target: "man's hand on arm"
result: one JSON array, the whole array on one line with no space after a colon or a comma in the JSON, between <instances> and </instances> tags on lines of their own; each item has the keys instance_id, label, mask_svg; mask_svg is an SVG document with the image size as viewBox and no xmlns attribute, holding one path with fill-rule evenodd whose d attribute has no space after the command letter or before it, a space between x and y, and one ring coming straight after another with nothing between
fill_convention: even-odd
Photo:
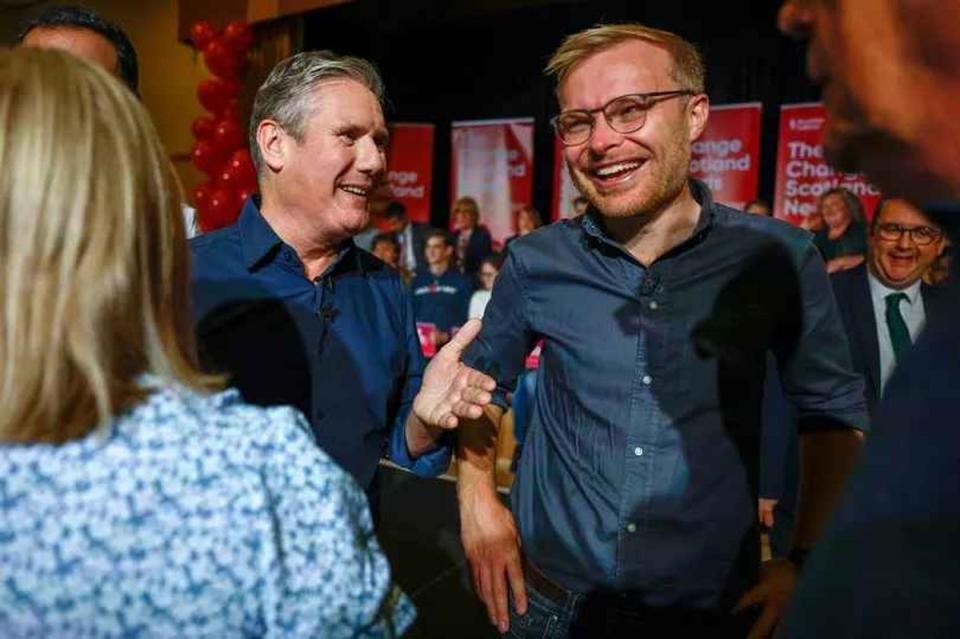
<instances>
[{"instance_id":1,"label":"man's hand on arm","mask_svg":"<svg viewBox=\"0 0 960 639\"><path fill-rule=\"evenodd\" d=\"M479 320L470 320L461 329L437 354L425 369L420 390L414 400L412 409L405 425L407 443L411 456L416 457L433 448L437 439L444 430L456 428L464 418L477 418L482 415L484 406L490 403L496 383L492 378L466 366L461 362L462 354L482 328Z\"/></svg>"},{"instance_id":2,"label":"man's hand on arm","mask_svg":"<svg viewBox=\"0 0 960 639\"><path fill-rule=\"evenodd\" d=\"M801 473L799 503L791 557L803 557L821 535L830 515L836 506L843 486L858 458L863 439L863 432L852 428L834 428L807 431L800 436L800 451ZM788 604L795 586L800 562L787 559L774 559L764 564L758 584L744 595L734 609L735 613L753 606L762 606L762 613L748 635L748 639L762 639L770 636Z\"/></svg>"},{"instance_id":3,"label":"man's hand on arm","mask_svg":"<svg viewBox=\"0 0 960 639\"><path fill-rule=\"evenodd\" d=\"M503 634L509 629L508 597L512 591L516 612L526 614L527 604L520 550L520 543L513 516L499 499L495 485L496 442L503 410L494 405L488 405L480 419L463 421L458 436L458 494L460 509L462 543L471 568L475 590L486 606L491 623Z\"/></svg>"}]
</instances>

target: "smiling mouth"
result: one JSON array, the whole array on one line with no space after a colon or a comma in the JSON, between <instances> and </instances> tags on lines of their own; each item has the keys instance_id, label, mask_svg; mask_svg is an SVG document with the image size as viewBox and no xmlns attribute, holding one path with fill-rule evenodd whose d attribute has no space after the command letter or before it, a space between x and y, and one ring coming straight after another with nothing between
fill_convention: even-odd
<instances>
[{"instance_id":1,"label":"smiling mouth","mask_svg":"<svg viewBox=\"0 0 960 639\"><path fill-rule=\"evenodd\" d=\"M338 189L339 188L342 190L357 196L366 198L368 194L370 189L366 187L358 185L347 185L339 185Z\"/></svg>"},{"instance_id":2,"label":"smiling mouth","mask_svg":"<svg viewBox=\"0 0 960 639\"><path fill-rule=\"evenodd\" d=\"M625 181L631 178L643 165L644 161L625 161L593 169L591 172L593 179L603 185L614 185Z\"/></svg>"}]
</instances>

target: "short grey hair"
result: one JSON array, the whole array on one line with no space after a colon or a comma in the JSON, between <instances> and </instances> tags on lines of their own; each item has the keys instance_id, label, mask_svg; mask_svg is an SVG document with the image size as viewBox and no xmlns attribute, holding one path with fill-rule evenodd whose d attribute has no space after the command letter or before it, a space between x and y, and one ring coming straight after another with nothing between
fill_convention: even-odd
<instances>
[{"instance_id":1,"label":"short grey hair","mask_svg":"<svg viewBox=\"0 0 960 639\"><path fill-rule=\"evenodd\" d=\"M324 50L298 53L278 63L258 90L255 96L248 133L251 156L259 176L263 166L263 159L257 140L257 130L261 122L266 119L274 120L298 142L302 141L312 104L312 96L318 85L326 81L345 78L355 80L370 90L376 97L383 109L385 101L385 88L379 73L373 63L361 58L341 55Z\"/></svg>"}]
</instances>

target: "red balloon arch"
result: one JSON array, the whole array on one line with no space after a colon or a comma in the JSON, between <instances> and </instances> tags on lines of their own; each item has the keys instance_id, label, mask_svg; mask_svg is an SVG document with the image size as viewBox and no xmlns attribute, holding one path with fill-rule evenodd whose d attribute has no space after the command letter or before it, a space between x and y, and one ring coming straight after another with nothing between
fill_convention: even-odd
<instances>
[{"instance_id":1,"label":"red balloon arch","mask_svg":"<svg viewBox=\"0 0 960 639\"><path fill-rule=\"evenodd\" d=\"M195 119L191 126L195 141L192 150L192 162L209 177L193 190L193 200L200 229L205 232L226 226L235 221L246 198L257 190L256 174L247 145L246 130L240 118L237 101L241 88L241 79L247 68L247 54L253 43L253 32L245 21L230 22L219 32L209 21L198 21L190 27L190 38L194 48L203 55L205 64L214 77L202 80L197 86L197 96L200 103L208 113Z\"/></svg>"}]
</instances>

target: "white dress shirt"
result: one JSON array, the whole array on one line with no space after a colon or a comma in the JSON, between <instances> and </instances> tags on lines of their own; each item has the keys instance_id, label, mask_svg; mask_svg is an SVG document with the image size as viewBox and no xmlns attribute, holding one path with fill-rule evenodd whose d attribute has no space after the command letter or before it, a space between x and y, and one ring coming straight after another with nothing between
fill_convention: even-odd
<instances>
[{"instance_id":1,"label":"white dress shirt","mask_svg":"<svg viewBox=\"0 0 960 639\"><path fill-rule=\"evenodd\" d=\"M416 273L417 261L413 238L413 224L408 222L402 231L397 234L397 238L401 248L400 255L400 265L410 273Z\"/></svg>"},{"instance_id":2,"label":"white dress shirt","mask_svg":"<svg viewBox=\"0 0 960 639\"><path fill-rule=\"evenodd\" d=\"M889 294L898 293L904 293L908 298L900 302L899 309L910 335L911 342L915 342L919 334L924 328L926 321L925 309L921 293L921 281L919 280L905 289L893 289L886 286L868 271L868 276L877 329L881 382L881 394L896 365L896 360L886 318L886 298Z\"/></svg>"}]
</instances>

